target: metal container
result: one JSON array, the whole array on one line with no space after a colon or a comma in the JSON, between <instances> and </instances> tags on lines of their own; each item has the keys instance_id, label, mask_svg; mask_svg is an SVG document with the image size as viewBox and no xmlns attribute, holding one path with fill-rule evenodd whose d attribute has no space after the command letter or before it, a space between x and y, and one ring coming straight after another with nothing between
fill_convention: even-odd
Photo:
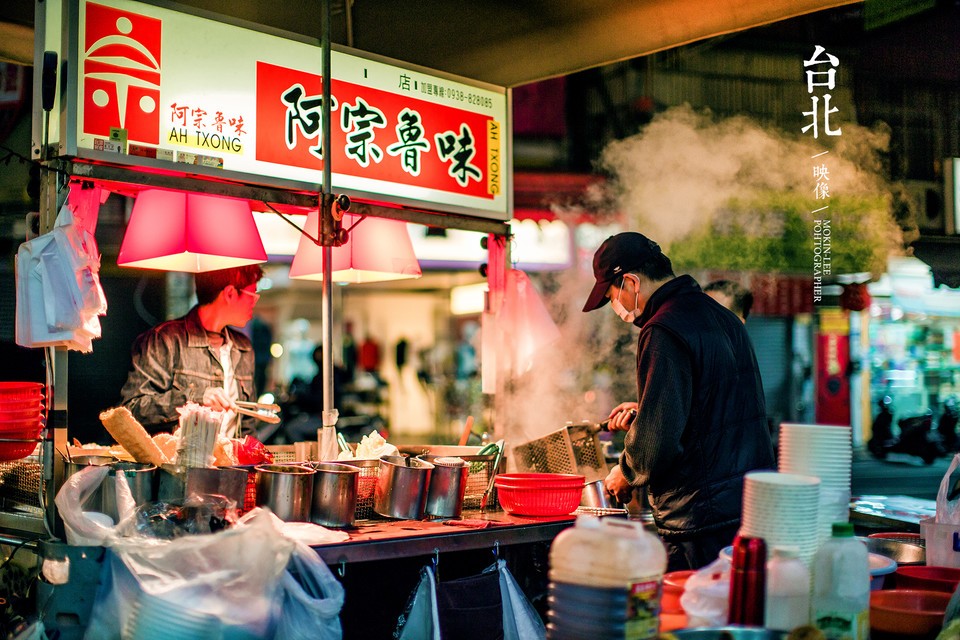
<instances>
[{"instance_id":1,"label":"metal container","mask_svg":"<svg viewBox=\"0 0 960 640\"><path fill-rule=\"evenodd\" d=\"M356 512L355 519L359 520L371 518L373 514L373 502L379 471L380 459L350 459L339 462L359 469Z\"/></svg>"},{"instance_id":2,"label":"metal container","mask_svg":"<svg viewBox=\"0 0 960 640\"><path fill-rule=\"evenodd\" d=\"M309 521L322 526L338 528L353 526L355 520L360 469L352 465L332 463L308 463L303 466L315 470L312 505Z\"/></svg>"},{"instance_id":3,"label":"metal container","mask_svg":"<svg viewBox=\"0 0 960 640\"><path fill-rule=\"evenodd\" d=\"M221 495L236 503L238 509L243 507L248 472L242 469L230 468L197 468L172 465L162 465L160 472L158 499L167 502L181 503L189 497L195 495Z\"/></svg>"},{"instance_id":4,"label":"metal container","mask_svg":"<svg viewBox=\"0 0 960 640\"><path fill-rule=\"evenodd\" d=\"M437 518L459 518L462 513L469 469L465 461L459 457L423 456L418 457L435 466L430 476L425 507L425 515Z\"/></svg>"},{"instance_id":5,"label":"metal container","mask_svg":"<svg viewBox=\"0 0 960 640\"><path fill-rule=\"evenodd\" d=\"M299 465L260 465L256 467L257 473L257 505L267 507L283 521L309 522L311 518L315 471Z\"/></svg>"},{"instance_id":6,"label":"metal container","mask_svg":"<svg viewBox=\"0 0 960 640\"><path fill-rule=\"evenodd\" d=\"M116 462L110 465L110 470L101 484L99 491L101 495L101 512L109 516L116 522L120 520L116 497L116 485L118 476L123 476L127 483L136 506L153 501L157 494L156 484L157 466L148 464L132 462Z\"/></svg>"},{"instance_id":7,"label":"metal container","mask_svg":"<svg viewBox=\"0 0 960 640\"><path fill-rule=\"evenodd\" d=\"M380 469L374 495L374 511L380 515L392 518L417 520L423 518L430 477L435 465L419 459L400 456L381 456L380 461Z\"/></svg>"},{"instance_id":8,"label":"metal container","mask_svg":"<svg viewBox=\"0 0 960 640\"><path fill-rule=\"evenodd\" d=\"M623 506L612 496L606 491L603 480L596 480L598 481L588 482L583 488L580 505L587 507L601 509L619 509Z\"/></svg>"},{"instance_id":9,"label":"metal container","mask_svg":"<svg viewBox=\"0 0 960 640\"><path fill-rule=\"evenodd\" d=\"M900 540L885 538L858 537L867 547L869 552L878 554L894 560L898 566L922 565L926 563L925 547L922 545Z\"/></svg>"}]
</instances>

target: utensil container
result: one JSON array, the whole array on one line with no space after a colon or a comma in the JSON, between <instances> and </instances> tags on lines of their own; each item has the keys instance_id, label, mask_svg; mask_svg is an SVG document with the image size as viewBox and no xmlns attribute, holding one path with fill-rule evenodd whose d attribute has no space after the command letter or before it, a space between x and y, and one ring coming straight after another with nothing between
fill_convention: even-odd
<instances>
[{"instance_id":1,"label":"utensil container","mask_svg":"<svg viewBox=\"0 0 960 640\"><path fill-rule=\"evenodd\" d=\"M268 506L281 520L291 522L310 522L315 472L311 469L296 465L261 465L256 467L258 473L257 484L257 506Z\"/></svg>"},{"instance_id":2,"label":"utensil container","mask_svg":"<svg viewBox=\"0 0 960 640\"><path fill-rule=\"evenodd\" d=\"M425 507L425 514L430 517L441 518L461 518L464 500L469 472L469 468L465 461L458 457L426 456L418 457L435 466L430 476Z\"/></svg>"},{"instance_id":3,"label":"utensil container","mask_svg":"<svg viewBox=\"0 0 960 640\"><path fill-rule=\"evenodd\" d=\"M330 463L308 463L303 466L315 471L310 521L321 526L339 528L352 526L355 521L358 484L360 469L346 464Z\"/></svg>"},{"instance_id":4,"label":"utensil container","mask_svg":"<svg viewBox=\"0 0 960 640\"><path fill-rule=\"evenodd\" d=\"M124 476L134 501L137 506L153 501L157 495L156 486L156 477L157 467L146 463L126 462L116 462L110 465L110 470L103 480L99 489L101 500L99 511L109 516L116 522L120 521L116 497L116 486L118 474Z\"/></svg>"},{"instance_id":5,"label":"utensil container","mask_svg":"<svg viewBox=\"0 0 960 640\"><path fill-rule=\"evenodd\" d=\"M192 495L221 495L234 502L238 508L243 508L247 477L247 472L241 469L224 467L220 468L198 468L173 465L161 465L158 499L162 501L180 503Z\"/></svg>"},{"instance_id":6,"label":"utensil container","mask_svg":"<svg viewBox=\"0 0 960 640\"><path fill-rule=\"evenodd\" d=\"M374 511L380 515L392 518L418 520L423 518L430 476L434 468L434 464L415 458L406 458L402 456L381 456L380 461L380 469L374 495Z\"/></svg>"},{"instance_id":7,"label":"utensil container","mask_svg":"<svg viewBox=\"0 0 960 640\"><path fill-rule=\"evenodd\" d=\"M339 462L359 469L355 520L362 520L371 518L374 514L373 507L373 502L380 466L380 459L352 459Z\"/></svg>"}]
</instances>

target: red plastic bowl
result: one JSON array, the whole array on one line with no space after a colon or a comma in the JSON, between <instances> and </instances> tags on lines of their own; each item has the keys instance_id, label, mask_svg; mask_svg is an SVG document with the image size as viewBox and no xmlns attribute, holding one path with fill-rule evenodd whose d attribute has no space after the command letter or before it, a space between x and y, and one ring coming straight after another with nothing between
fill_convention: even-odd
<instances>
[{"instance_id":1,"label":"red plastic bowl","mask_svg":"<svg viewBox=\"0 0 960 640\"><path fill-rule=\"evenodd\" d=\"M582 484L573 487L523 488L497 485L497 495L501 505L509 513L517 515L534 516L560 516L570 514L579 507L582 494Z\"/></svg>"},{"instance_id":2,"label":"red plastic bowl","mask_svg":"<svg viewBox=\"0 0 960 640\"><path fill-rule=\"evenodd\" d=\"M0 462L5 462L19 460L28 456L33 452L38 443L38 438L42 427L15 430L4 432L0 432L0 439L13 440L19 440L16 442L0 442Z\"/></svg>"},{"instance_id":3,"label":"red plastic bowl","mask_svg":"<svg viewBox=\"0 0 960 640\"><path fill-rule=\"evenodd\" d=\"M893 634L897 637L932 635L941 629L947 605L952 595L937 591L895 589L871 592L869 617L871 630Z\"/></svg>"},{"instance_id":4,"label":"red plastic bowl","mask_svg":"<svg viewBox=\"0 0 960 640\"><path fill-rule=\"evenodd\" d=\"M671 614L682 614L684 611L680 603L680 599L685 588L685 584L689 577L696 572L693 570L683 570L666 573L663 577L663 595L661 601L661 612Z\"/></svg>"},{"instance_id":5,"label":"red plastic bowl","mask_svg":"<svg viewBox=\"0 0 960 640\"><path fill-rule=\"evenodd\" d=\"M898 589L908 589L938 591L952 594L960 583L960 568L932 566L903 566L896 569L896 585Z\"/></svg>"},{"instance_id":6,"label":"red plastic bowl","mask_svg":"<svg viewBox=\"0 0 960 640\"><path fill-rule=\"evenodd\" d=\"M40 383L26 382L0 382L0 403L19 400L32 400L44 397L44 385Z\"/></svg>"},{"instance_id":7,"label":"red plastic bowl","mask_svg":"<svg viewBox=\"0 0 960 640\"><path fill-rule=\"evenodd\" d=\"M496 475L495 484L499 487L504 486L518 488L572 488L576 487L583 488L586 476L574 474L536 473L509 473Z\"/></svg>"},{"instance_id":8,"label":"red plastic bowl","mask_svg":"<svg viewBox=\"0 0 960 640\"><path fill-rule=\"evenodd\" d=\"M0 422L20 420L19 421L42 418L43 414L41 407L36 407L14 410L9 410L1 406L0 407Z\"/></svg>"},{"instance_id":9,"label":"red plastic bowl","mask_svg":"<svg viewBox=\"0 0 960 640\"><path fill-rule=\"evenodd\" d=\"M2 437L14 437L9 435L11 432L20 432L31 431L39 432L43 427L43 423L42 416L38 415L36 417L14 420L0 420L0 434L3 434Z\"/></svg>"}]
</instances>

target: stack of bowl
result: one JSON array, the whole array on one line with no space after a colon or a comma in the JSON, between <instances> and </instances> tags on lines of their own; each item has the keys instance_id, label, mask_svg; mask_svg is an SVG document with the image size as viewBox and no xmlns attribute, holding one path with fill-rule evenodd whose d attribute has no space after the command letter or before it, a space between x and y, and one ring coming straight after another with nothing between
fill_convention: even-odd
<instances>
[{"instance_id":1,"label":"stack of bowl","mask_svg":"<svg viewBox=\"0 0 960 640\"><path fill-rule=\"evenodd\" d=\"M767 541L768 549L777 546L794 546L798 548L800 558L809 565L819 545L819 534L818 521L820 505L820 479L813 476L772 472L754 472L746 474L744 482L743 507L740 535L760 537Z\"/></svg>"},{"instance_id":2,"label":"stack of bowl","mask_svg":"<svg viewBox=\"0 0 960 640\"><path fill-rule=\"evenodd\" d=\"M508 513L527 516L561 516L570 514L578 508L585 483L585 476L576 474L544 473L513 473L497 475L494 480L501 504Z\"/></svg>"},{"instance_id":3,"label":"stack of bowl","mask_svg":"<svg viewBox=\"0 0 960 640\"><path fill-rule=\"evenodd\" d=\"M37 446L37 440L44 426L44 385L40 383L26 382L0 382L0 461L11 461L21 459L31 454Z\"/></svg>"}]
</instances>

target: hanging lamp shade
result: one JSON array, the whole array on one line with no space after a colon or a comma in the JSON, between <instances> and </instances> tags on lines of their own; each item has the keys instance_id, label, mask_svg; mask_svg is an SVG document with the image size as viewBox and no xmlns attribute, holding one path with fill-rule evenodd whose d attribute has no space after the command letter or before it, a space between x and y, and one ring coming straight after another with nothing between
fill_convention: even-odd
<instances>
[{"instance_id":1,"label":"hanging lamp shade","mask_svg":"<svg viewBox=\"0 0 960 640\"><path fill-rule=\"evenodd\" d=\"M422 273L404 222L385 218L366 217L361 223L350 231L348 240L344 245L332 248L332 281L342 283L362 283L415 278L419 278ZM308 280L323 280L322 248L305 235L301 239L290 269L290 278ZM313 237L319 237L319 210L310 210L304 229L305 233ZM344 228L349 229L359 220L359 216L345 214L343 221Z\"/></svg>"},{"instance_id":2,"label":"hanging lamp shade","mask_svg":"<svg viewBox=\"0 0 960 640\"><path fill-rule=\"evenodd\" d=\"M123 239L117 262L121 266L196 273L265 262L267 258L249 204L243 200L185 192L162 190L145 190L138 195Z\"/></svg>"}]
</instances>

